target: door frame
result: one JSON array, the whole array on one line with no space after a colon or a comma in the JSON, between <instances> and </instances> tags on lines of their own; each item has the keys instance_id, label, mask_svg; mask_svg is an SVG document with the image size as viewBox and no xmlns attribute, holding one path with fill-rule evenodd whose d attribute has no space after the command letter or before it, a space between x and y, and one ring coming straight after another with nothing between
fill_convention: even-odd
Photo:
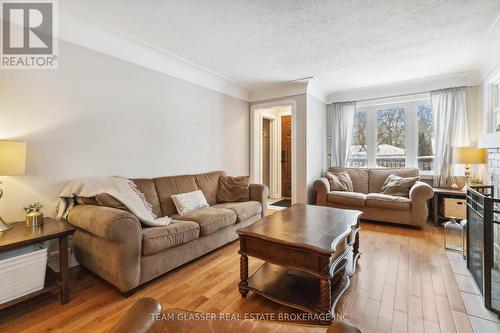
<instances>
[{"instance_id":1,"label":"door frame","mask_svg":"<svg viewBox=\"0 0 500 333\"><path fill-rule=\"evenodd\" d=\"M262 183L262 119L271 117L278 121L273 121L273 125L271 129L272 139L272 148L275 153L277 148L279 153L281 150L281 116L289 114L292 118L292 187L292 203L295 203L297 198L296 187L297 176L296 143L297 145L296 103L293 99L271 102L253 104L250 109L250 149L251 153L250 160L250 177L252 182L257 183ZM272 163L272 170L271 174L273 179L270 189L270 197L281 197L281 161L278 157L278 163ZM277 117L265 113L265 109L269 109L274 107L289 107L290 111L279 112ZM280 154L272 154L275 156Z\"/></svg>"}]
</instances>

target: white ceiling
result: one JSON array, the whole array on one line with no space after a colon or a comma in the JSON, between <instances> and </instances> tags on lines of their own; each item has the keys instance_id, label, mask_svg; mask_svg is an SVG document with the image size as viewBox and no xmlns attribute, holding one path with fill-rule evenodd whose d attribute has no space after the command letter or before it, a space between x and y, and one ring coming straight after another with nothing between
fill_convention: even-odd
<instances>
[{"instance_id":1,"label":"white ceiling","mask_svg":"<svg viewBox=\"0 0 500 333\"><path fill-rule=\"evenodd\" d=\"M65 0L59 2L61 8L101 25L122 33L221 75L248 89L254 89L264 84L287 81L313 76L325 84L329 91L338 91L462 72L483 71L484 59L488 58L500 42L491 40L492 32L500 26L500 0L416 0L398 1L346 0L342 1L310 0L255 0L251 1L219 0Z\"/></svg>"}]
</instances>

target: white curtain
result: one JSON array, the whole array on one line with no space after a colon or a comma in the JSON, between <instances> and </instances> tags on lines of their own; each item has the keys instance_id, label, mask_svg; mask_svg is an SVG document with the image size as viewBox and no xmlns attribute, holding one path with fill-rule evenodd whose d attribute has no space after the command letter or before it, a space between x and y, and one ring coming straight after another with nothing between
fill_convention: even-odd
<instances>
[{"instance_id":1,"label":"white curtain","mask_svg":"<svg viewBox=\"0 0 500 333\"><path fill-rule=\"evenodd\" d=\"M345 166L347 163L349 152L352 140L354 119L356 108L356 102L345 102L343 103L335 103L327 105L327 114L330 125L330 131L329 135L331 138L330 152L331 160L330 162L331 166Z\"/></svg>"},{"instance_id":2,"label":"white curtain","mask_svg":"<svg viewBox=\"0 0 500 333\"><path fill-rule=\"evenodd\" d=\"M469 146L469 134L467 120L466 91L464 86L459 88L449 88L430 92L434 119L435 133L435 150L434 173L434 186L448 188L456 181L453 163L453 147Z\"/></svg>"}]
</instances>

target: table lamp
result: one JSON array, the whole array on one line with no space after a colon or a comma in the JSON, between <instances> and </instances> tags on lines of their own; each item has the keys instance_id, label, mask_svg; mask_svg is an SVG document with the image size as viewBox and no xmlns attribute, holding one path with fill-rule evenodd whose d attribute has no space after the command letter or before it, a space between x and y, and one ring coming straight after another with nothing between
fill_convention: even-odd
<instances>
[{"instance_id":1,"label":"table lamp","mask_svg":"<svg viewBox=\"0 0 500 333\"><path fill-rule=\"evenodd\" d=\"M453 158L455 164L465 164L465 175L468 186L469 184L471 175L470 164L481 164L486 163L487 159L487 153L485 149L483 149L472 147L459 147L455 148L454 147Z\"/></svg>"},{"instance_id":2,"label":"table lamp","mask_svg":"<svg viewBox=\"0 0 500 333\"><path fill-rule=\"evenodd\" d=\"M6 176L21 175L25 173L26 151L26 142L6 141L0 141L0 176ZM13 227L7 223L0 217L0 233ZM4 193L0 188L0 199Z\"/></svg>"}]
</instances>

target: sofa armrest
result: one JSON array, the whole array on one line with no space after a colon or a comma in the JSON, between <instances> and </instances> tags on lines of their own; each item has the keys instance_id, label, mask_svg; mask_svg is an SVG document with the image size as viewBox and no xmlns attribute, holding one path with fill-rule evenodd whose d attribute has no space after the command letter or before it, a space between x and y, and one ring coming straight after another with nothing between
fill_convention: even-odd
<instances>
[{"instance_id":1,"label":"sofa armrest","mask_svg":"<svg viewBox=\"0 0 500 333\"><path fill-rule=\"evenodd\" d=\"M327 195L329 191L330 193L330 184L327 178L323 177L321 178L316 180L313 184L313 189L316 193L316 204L319 205L325 206L327 203Z\"/></svg>"},{"instance_id":2,"label":"sofa armrest","mask_svg":"<svg viewBox=\"0 0 500 333\"><path fill-rule=\"evenodd\" d=\"M262 207L262 217L266 216L267 208L267 199L269 195L269 190L267 186L262 184L250 184L249 189L249 197L250 201L257 201L261 203Z\"/></svg>"},{"instance_id":3,"label":"sofa armrest","mask_svg":"<svg viewBox=\"0 0 500 333\"><path fill-rule=\"evenodd\" d=\"M162 331L161 327L162 323L161 319L162 313L162 306L158 301L152 298L141 298L129 309L110 332L111 333L141 333L158 332Z\"/></svg>"},{"instance_id":4,"label":"sofa armrest","mask_svg":"<svg viewBox=\"0 0 500 333\"><path fill-rule=\"evenodd\" d=\"M434 194L433 190L431 186L423 182L419 181L417 181L410 190L409 195L410 200L413 202L422 201L426 201L432 198Z\"/></svg>"},{"instance_id":5,"label":"sofa armrest","mask_svg":"<svg viewBox=\"0 0 500 333\"><path fill-rule=\"evenodd\" d=\"M67 218L68 222L74 226L103 239L118 242L122 241L126 242L130 242L130 240L135 239L140 241L142 237L142 228L138 218L126 211L108 207L91 205L76 205L70 212Z\"/></svg>"}]
</instances>

